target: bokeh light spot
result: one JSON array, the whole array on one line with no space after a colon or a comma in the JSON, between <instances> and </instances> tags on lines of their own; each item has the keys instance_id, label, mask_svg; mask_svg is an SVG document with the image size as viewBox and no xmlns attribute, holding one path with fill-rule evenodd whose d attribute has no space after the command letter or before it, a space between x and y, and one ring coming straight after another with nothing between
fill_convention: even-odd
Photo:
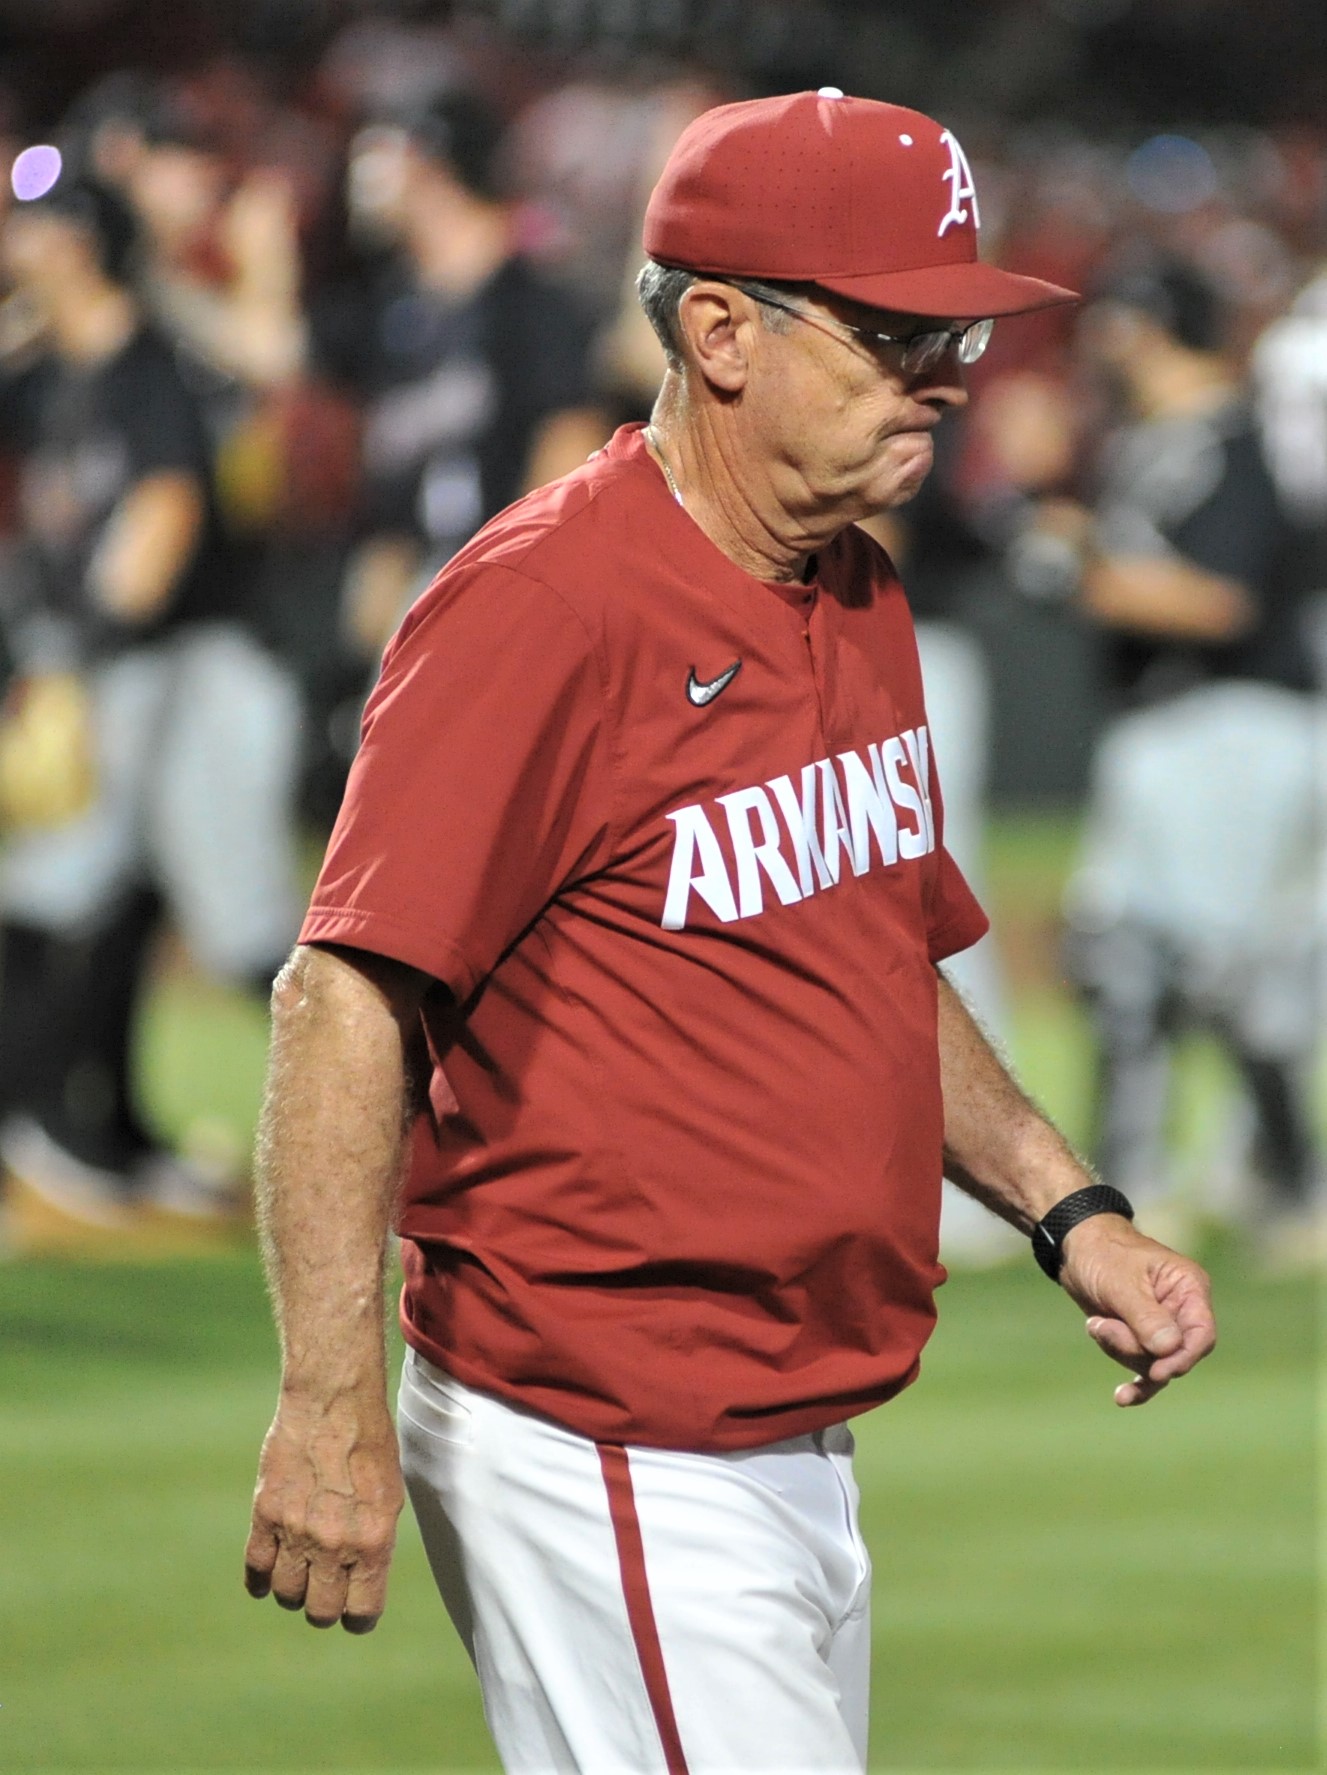
<instances>
[{"instance_id":1,"label":"bokeh light spot","mask_svg":"<svg viewBox=\"0 0 1327 1775\"><path fill-rule=\"evenodd\" d=\"M1148 208L1164 214L1183 214L1210 200L1217 192L1219 185L1218 175L1210 154L1201 144L1187 137L1173 134L1159 134L1144 142L1129 158L1126 171L1128 184L1134 196Z\"/></svg>"},{"instance_id":2,"label":"bokeh light spot","mask_svg":"<svg viewBox=\"0 0 1327 1775\"><path fill-rule=\"evenodd\" d=\"M22 201L34 201L47 195L59 178L62 168L62 156L56 147L49 145L35 145L24 150L15 158L11 173L11 184L15 197Z\"/></svg>"}]
</instances>

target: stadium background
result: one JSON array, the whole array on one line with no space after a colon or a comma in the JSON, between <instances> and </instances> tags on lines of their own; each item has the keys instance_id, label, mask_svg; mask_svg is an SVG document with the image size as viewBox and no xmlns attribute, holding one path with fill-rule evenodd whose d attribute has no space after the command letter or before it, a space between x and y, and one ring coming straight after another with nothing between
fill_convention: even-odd
<instances>
[{"instance_id":1,"label":"stadium background","mask_svg":"<svg viewBox=\"0 0 1327 1775\"><path fill-rule=\"evenodd\" d=\"M1208 1249L1223 1314L1223 1347L1207 1370L1140 1415L1113 1412L1110 1375L1030 1264L951 1282L923 1385L861 1427L864 1518L878 1571L875 1768L915 1770L1307 1770L1322 1767L1319 1539L1316 1509L1317 1299L1310 1279L1258 1277L1234 1237L1213 1233ZM405 1522L389 1615L369 1642L319 1635L242 1597L238 1573L252 1467L275 1387L274 1347L254 1254L235 1250L12 1256L0 1276L0 1765L45 1770L450 1770L494 1768L472 1686ZM1225 176L1252 177L1268 144L1317 168L1319 227L1327 82L1320 6L1301 0L1007 0L1002 4L828 4L826 0L495 0L448 8L270 0L167 9L149 0L5 0L0 6L0 124L17 140L38 140L92 79L114 67L186 72L230 58L294 102L347 26L391 18L453 34L515 113L572 78L640 86L681 64L750 91L832 82L960 119L965 138L1009 166L1088 142L1118 169L1159 133L1199 142ZM1085 1133L1089 1039L1061 984L1055 924L1096 712L1090 662L1072 620L1007 599L984 622L998 689L990 891L1015 992L1012 1047L1026 1083L1074 1134ZM264 1041L262 1017L167 951L141 1036L156 1115L176 1135L244 1146L253 1124ZM1186 1056L1176 1145L1194 1176L1220 1159L1226 1081L1217 1055L1196 1043Z\"/></svg>"}]
</instances>

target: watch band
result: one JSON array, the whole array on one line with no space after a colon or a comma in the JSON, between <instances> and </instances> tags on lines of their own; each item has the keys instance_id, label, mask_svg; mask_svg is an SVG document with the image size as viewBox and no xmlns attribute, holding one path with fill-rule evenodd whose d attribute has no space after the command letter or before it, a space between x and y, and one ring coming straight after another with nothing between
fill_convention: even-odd
<instances>
[{"instance_id":1,"label":"watch band","mask_svg":"<svg viewBox=\"0 0 1327 1775\"><path fill-rule=\"evenodd\" d=\"M1053 1206L1034 1228L1031 1238L1034 1257L1045 1274L1053 1281L1058 1281L1064 1257L1063 1240L1069 1231L1084 1220L1103 1213L1119 1214L1133 1221L1134 1209L1127 1197L1109 1185L1095 1184L1071 1193Z\"/></svg>"}]
</instances>

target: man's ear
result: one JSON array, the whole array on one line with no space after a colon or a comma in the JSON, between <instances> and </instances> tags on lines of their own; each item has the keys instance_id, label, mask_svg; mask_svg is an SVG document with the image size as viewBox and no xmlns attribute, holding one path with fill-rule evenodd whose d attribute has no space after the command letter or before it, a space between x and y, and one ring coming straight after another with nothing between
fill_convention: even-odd
<instances>
[{"instance_id":1,"label":"man's ear","mask_svg":"<svg viewBox=\"0 0 1327 1775\"><path fill-rule=\"evenodd\" d=\"M691 358L708 383L724 393L736 394L745 386L749 375L751 330L757 323L752 302L729 284L701 279L689 286L679 302L678 319Z\"/></svg>"}]
</instances>

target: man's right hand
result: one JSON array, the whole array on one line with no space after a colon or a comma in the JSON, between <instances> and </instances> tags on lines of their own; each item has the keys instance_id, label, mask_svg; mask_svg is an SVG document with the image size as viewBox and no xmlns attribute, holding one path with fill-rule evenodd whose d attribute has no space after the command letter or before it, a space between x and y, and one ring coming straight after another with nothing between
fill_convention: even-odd
<instances>
[{"instance_id":1,"label":"man's right hand","mask_svg":"<svg viewBox=\"0 0 1327 1775\"><path fill-rule=\"evenodd\" d=\"M384 1399L367 1402L342 1398L329 1406L283 1393L262 1450L245 1561L245 1583L250 1594L259 1599L271 1593L283 1608L303 1610L310 1624L324 1629L339 1621L348 1632L371 1632L385 1608L388 1573L404 1496L395 1431Z\"/></svg>"}]
</instances>

